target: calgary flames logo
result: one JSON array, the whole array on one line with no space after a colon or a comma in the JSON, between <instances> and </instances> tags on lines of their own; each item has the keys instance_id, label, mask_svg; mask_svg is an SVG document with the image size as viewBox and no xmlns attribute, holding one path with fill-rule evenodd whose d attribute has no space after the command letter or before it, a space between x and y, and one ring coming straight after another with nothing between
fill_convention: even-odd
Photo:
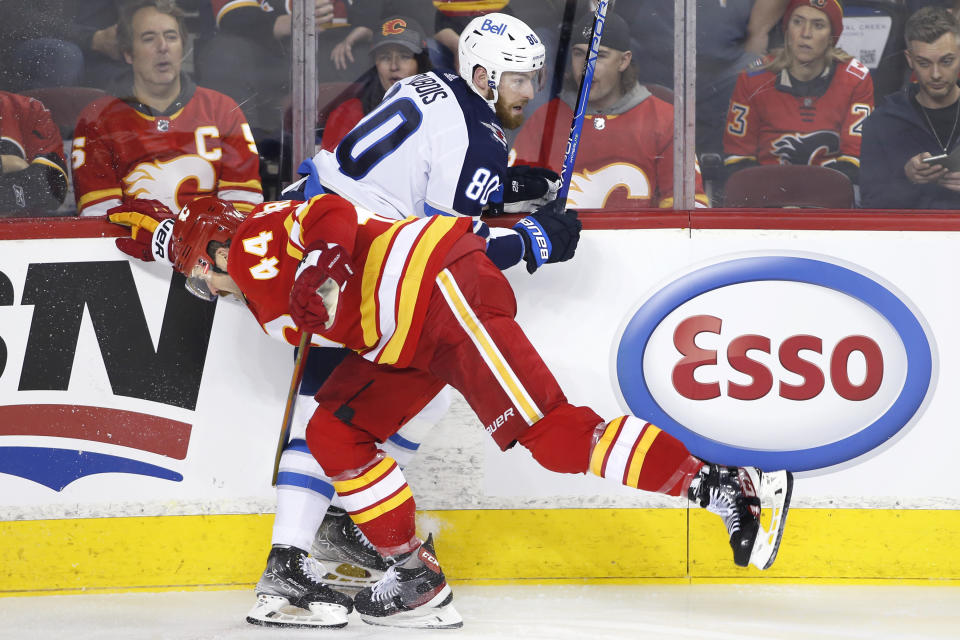
<instances>
[{"instance_id":1,"label":"calgary flames logo","mask_svg":"<svg viewBox=\"0 0 960 640\"><path fill-rule=\"evenodd\" d=\"M399 19L393 19L386 22L382 25L382 36L394 35L402 33L406 30L407 24L405 20L397 18Z\"/></svg>"},{"instance_id":2,"label":"calgary flames logo","mask_svg":"<svg viewBox=\"0 0 960 640\"><path fill-rule=\"evenodd\" d=\"M839 151L839 135L836 131L822 130L804 134L786 134L772 141L772 153L780 159L781 164L791 164L800 165L804 164L819 165L828 160Z\"/></svg>"},{"instance_id":3,"label":"calgary flames logo","mask_svg":"<svg viewBox=\"0 0 960 640\"><path fill-rule=\"evenodd\" d=\"M603 208L611 196L618 191L623 192L627 200L649 200L651 193L650 183L645 173L637 166L625 163L616 163L602 168L594 173L587 170L575 172L572 177L567 203L572 207L589 208Z\"/></svg>"},{"instance_id":4,"label":"calgary flames logo","mask_svg":"<svg viewBox=\"0 0 960 640\"><path fill-rule=\"evenodd\" d=\"M133 197L159 200L175 212L199 193L212 193L216 186L216 173L211 163L196 155L183 155L168 161L145 162L137 165L124 178L125 187L124 192ZM189 188L184 188L189 181L195 183Z\"/></svg>"}]
</instances>

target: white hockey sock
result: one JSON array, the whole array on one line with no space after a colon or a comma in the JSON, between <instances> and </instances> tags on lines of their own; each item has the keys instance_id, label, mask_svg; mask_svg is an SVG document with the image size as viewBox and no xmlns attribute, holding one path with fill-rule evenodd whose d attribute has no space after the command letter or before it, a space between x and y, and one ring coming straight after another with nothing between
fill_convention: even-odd
<instances>
[{"instance_id":1,"label":"white hockey sock","mask_svg":"<svg viewBox=\"0 0 960 640\"><path fill-rule=\"evenodd\" d=\"M295 546L309 552L316 532L327 511L334 493L333 485L309 450L305 440L306 426L317 405L313 397L308 395L299 395L296 401L289 442L285 448L280 461L277 482L277 507L271 544Z\"/></svg>"},{"instance_id":2,"label":"white hockey sock","mask_svg":"<svg viewBox=\"0 0 960 640\"><path fill-rule=\"evenodd\" d=\"M402 469L407 466L430 431L443 417L447 412L451 403L450 387L444 387L421 411L403 425L400 430L381 445L381 449L388 455L394 459Z\"/></svg>"}]
</instances>

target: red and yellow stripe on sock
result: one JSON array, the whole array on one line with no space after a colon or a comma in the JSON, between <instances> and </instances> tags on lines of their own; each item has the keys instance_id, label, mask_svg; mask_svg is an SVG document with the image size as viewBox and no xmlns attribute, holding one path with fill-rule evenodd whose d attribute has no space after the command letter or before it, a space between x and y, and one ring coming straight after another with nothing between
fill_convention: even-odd
<instances>
[{"instance_id":1,"label":"red and yellow stripe on sock","mask_svg":"<svg viewBox=\"0 0 960 640\"><path fill-rule=\"evenodd\" d=\"M681 442L652 424L631 416L623 416L608 423L592 451L590 461L590 471L596 475L613 480L634 488L671 495L681 495L686 484L702 463L691 455Z\"/></svg>"},{"instance_id":2,"label":"red and yellow stripe on sock","mask_svg":"<svg viewBox=\"0 0 960 640\"><path fill-rule=\"evenodd\" d=\"M398 464L391 457L383 457L367 467L354 477L335 480L334 485L344 508L366 536L379 549L392 550L407 544L415 536L415 503L412 493Z\"/></svg>"}]
</instances>

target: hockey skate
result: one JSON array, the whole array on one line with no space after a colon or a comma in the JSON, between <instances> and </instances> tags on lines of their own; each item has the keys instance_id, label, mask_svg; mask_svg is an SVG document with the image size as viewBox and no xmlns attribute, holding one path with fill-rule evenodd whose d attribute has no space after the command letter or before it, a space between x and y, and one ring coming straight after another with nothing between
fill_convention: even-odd
<instances>
[{"instance_id":1,"label":"hockey skate","mask_svg":"<svg viewBox=\"0 0 960 640\"><path fill-rule=\"evenodd\" d=\"M358 589L374 586L387 568L387 564L374 547L367 539L344 510L331 507L328 511L318 530L311 548L311 556L320 561L327 571L320 581L324 584L341 589Z\"/></svg>"},{"instance_id":2,"label":"hockey skate","mask_svg":"<svg viewBox=\"0 0 960 640\"><path fill-rule=\"evenodd\" d=\"M461 627L463 623L460 615L452 605L452 591L446 581L435 554L431 534L418 550L397 559L396 563L389 567L380 581L370 588L363 589L355 597L355 607L362 620L370 624L396 627L442 629Z\"/></svg>"},{"instance_id":3,"label":"hockey skate","mask_svg":"<svg viewBox=\"0 0 960 640\"><path fill-rule=\"evenodd\" d=\"M793 477L789 471L765 472L753 467L729 467L707 463L690 484L688 498L721 517L728 531L736 565L745 567L751 564L762 570L769 568L775 560L781 540L792 493ZM761 518L763 512L769 513L769 524L765 528Z\"/></svg>"},{"instance_id":4,"label":"hockey skate","mask_svg":"<svg viewBox=\"0 0 960 640\"><path fill-rule=\"evenodd\" d=\"M257 603L248 614L246 619L250 624L302 628L338 628L346 626L353 605L349 597L322 584L321 579L324 572L322 566L304 551L296 547L276 546L271 549L265 570L256 586Z\"/></svg>"}]
</instances>

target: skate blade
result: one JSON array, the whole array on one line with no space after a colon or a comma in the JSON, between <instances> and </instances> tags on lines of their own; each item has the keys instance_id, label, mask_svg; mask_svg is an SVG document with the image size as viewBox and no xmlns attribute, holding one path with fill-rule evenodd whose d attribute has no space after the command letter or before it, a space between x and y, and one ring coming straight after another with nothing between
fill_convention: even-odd
<instances>
[{"instance_id":1,"label":"skate blade","mask_svg":"<svg viewBox=\"0 0 960 640\"><path fill-rule=\"evenodd\" d=\"M761 570L768 569L775 561L781 541L792 494L793 482L793 475L788 471L769 472L763 472L758 490L758 495L761 501L761 519L765 518L764 514L769 514L769 527L764 527L763 522L759 522L759 530L751 552L750 563Z\"/></svg>"},{"instance_id":2,"label":"skate blade","mask_svg":"<svg viewBox=\"0 0 960 640\"><path fill-rule=\"evenodd\" d=\"M463 621L462 617L452 604L452 592L447 584L441 591L427 603L410 611L406 611L383 617L378 617L360 614L361 620L372 625L405 628L436 629L451 629L463 627Z\"/></svg>"},{"instance_id":3,"label":"skate blade","mask_svg":"<svg viewBox=\"0 0 960 640\"><path fill-rule=\"evenodd\" d=\"M291 628L341 628L346 626L348 622L348 611L345 606L329 603L310 603L308 610L290 604L288 599L281 596L273 596L261 593L257 598L257 604L251 609L246 618L247 622L254 625Z\"/></svg>"},{"instance_id":4,"label":"skate blade","mask_svg":"<svg viewBox=\"0 0 960 640\"><path fill-rule=\"evenodd\" d=\"M341 563L331 570L328 560L319 559L321 563L328 569L327 573L321 578L320 582L330 587L343 590L347 589L358 590L373 586L380 580L383 572L367 569L356 565Z\"/></svg>"}]
</instances>

